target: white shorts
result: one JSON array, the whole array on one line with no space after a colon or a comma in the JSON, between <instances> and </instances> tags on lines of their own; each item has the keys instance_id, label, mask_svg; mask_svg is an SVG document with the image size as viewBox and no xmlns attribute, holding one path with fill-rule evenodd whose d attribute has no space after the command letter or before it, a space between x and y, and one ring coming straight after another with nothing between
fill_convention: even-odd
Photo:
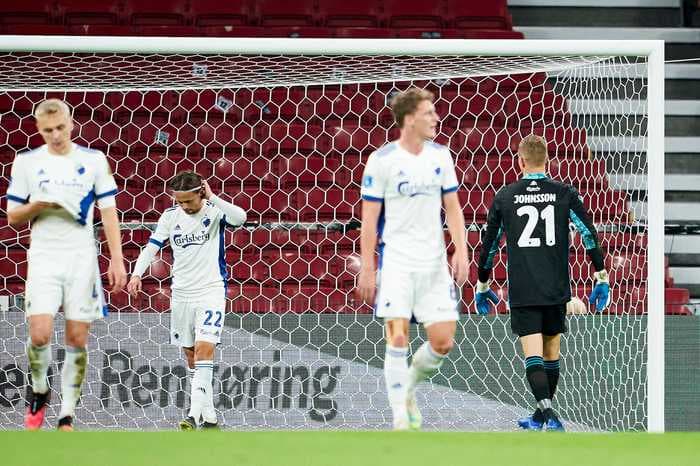
<instances>
[{"instance_id":1,"label":"white shorts","mask_svg":"<svg viewBox=\"0 0 700 466\"><path fill-rule=\"evenodd\" d=\"M225 314L225 295L222 290L218 290L207 296L186 299L172 298L171 305L171 344L188 348L193 347L196 341L202 341L214 344L219 344L221 339L221 332L224 324Z\"/></svg>"},{"instance_id":2,"label":"white shorts","mask_svg":"<svg viewBox=\"0 0 700 466\"><path fill-rule=\"evenodd\" d=\"M406 319L414 318L417 322L427 326L435 322L452 321L458 320L459 316L457 308L459 300L454 282L446 265L442 264L433 270L424 272L406 271L402 266L393 266L385 262L378 274L377 296L375 306L375 315L380 318L389 319L401 318Z\"/></svg>"},{"instance_id":3,"label":"white shorts","mask_svg":"<svg viewBox=\"0 0 700 466\"><path fill-rule=\"evenodd\" d=\"M43 251L28 251L28 267L25 296L25 308L27 316L46 314L55 315L62 306L66 320L90 322L103 317L104 299L96 252L93 248L85 251L76 251L56 253L47 253Z\"/></svg>"}]
</instances>

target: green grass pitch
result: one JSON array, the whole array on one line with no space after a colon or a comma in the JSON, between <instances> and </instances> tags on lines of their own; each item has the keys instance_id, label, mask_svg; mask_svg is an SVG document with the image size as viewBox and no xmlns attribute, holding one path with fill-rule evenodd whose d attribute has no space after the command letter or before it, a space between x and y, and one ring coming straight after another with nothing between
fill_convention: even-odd
<instances>
[{"instance_id":1,"label":"green grass pitch","mask_svg":"<svg viewBox=\"0 0 700 466\"><path fill-rule=\"evenodd\" d=\"M333 431L183 432L120 432L98 431L68 433L50 432L0 432L0 464L18 466L30 465L63 466L122 466L137 465L152 466L205 465L266 466L376 466L509 465L638 466L679 466L700 464L700 433L671 433L658 435L639 433L597 434L519 433L402 432Z\"/></svg>"}]
</instances>

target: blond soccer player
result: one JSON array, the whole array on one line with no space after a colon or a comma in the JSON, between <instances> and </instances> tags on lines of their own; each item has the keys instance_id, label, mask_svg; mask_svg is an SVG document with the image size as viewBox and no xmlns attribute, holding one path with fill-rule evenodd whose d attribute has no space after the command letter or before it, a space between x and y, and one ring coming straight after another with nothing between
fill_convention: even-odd
<instances>
[{"instance_id":1,"label":"blond soccer player","mask_svg":"<svg viewBox=\"0 0 700 466\"><path fill-rule=\"evenodd\" d=\"M395 430L416 429L422 425L422 417L417 405L415 395L417 383L436 374L453 346L458 314L459 294L454 284L463 285L469 272L463 215L457 193L458 185L453 160L448 148L433 142L439 121L430 92L413 88L395 96L391 102L392 112L401 131L399 139L380 148L370 155L363 175L362 186L361 269L357 286L364 301L374 303L376 316L384 319L386 335L384 374ZM414 353L409 367L407 360L409 325L412 319L425 326L427 341ZM449 271L441 213L443 208L455 250ZM375 267L375 250L379 253L378 272Z\"/></svg>"},{"instance_id":2,"label":"blond soccer player","mask_svg":"<svg viewBox=\"0 0 700 466\"><path fill-rule=\"evenodd\" d=\"M9 225L19 226L31 221L31 243L28 253L25 306L29 331L27 351L32 379L24 425L29 430L41 429L50 397L47 375L52 356L50 343L57 311L62 307L65 317L65 357L61 378L62 399L58 423L59 430L72 430L76 408L87 367L87 342L91 322L102 317L106 312L93 229L94 202L100 210L111 258L107 277L113 293L121 291L126 281L115 200L117 188L105 155L101 152L76 145L71 138L73 123L69 107L61 100L49 99L39 103L34 112L37 128L46 143L37 149L17 155L12 166L12 177L7 193L7 216Z\"/></svg>"}]
</instances>

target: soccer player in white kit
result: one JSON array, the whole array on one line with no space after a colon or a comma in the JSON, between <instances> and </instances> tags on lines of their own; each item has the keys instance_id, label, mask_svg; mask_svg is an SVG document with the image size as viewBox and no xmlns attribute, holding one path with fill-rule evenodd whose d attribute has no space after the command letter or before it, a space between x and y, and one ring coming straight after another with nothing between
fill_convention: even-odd
<instances>
[{"instance_id":1,"label":"soccer player in white kit","mask_svg":"<svg viewBox=\"0 0 700 466\"><path fill-rule=\"evenodd\" d=\"M56 313L62 306L65 318L65 357L61 378L62 399L58 424L59 430L73 431L74 414L87 368L87 341L91 322L107 315L97 258L97 251L93 229L93 205L97 200L111 257L107 276L113 292L121 291L126 281L115 198L117 188L105 156L102 152L75 145L71 139L73 123L69 107L60 99L48 99L37 105L34 114L38 130L46 144L34 150L17 155L12 166L12 177L7 193L7 222L14 227L31 221L31 244L27 255L28 263L25 298L25 308L29 330L27 351L32 379L25 418L25 428L36 431L42 426L50 396L47 375L52 356L50 343Z\"/></svg>"},{"instance_id":2,"label":"soccer player in white kit","mask_svg":"<svg viewBox=\"0 0 700 466\"><path fill-rule=\"evenodd\" d=\"M171 343L183 348L189 369L193 371L191 387L191 405L187 417L179 423L180 430L195 430L199 424L202 428L219 428L213 402L212 374L215 347L220 341L225 316L227 275L225 259L224 232L226 225L237 226L245 223L246 215L244 210L221 199L213 194L207 182L194 172L186 171L178 174L167 183L172 192L177 205L164 211L159 220L156 229L139 255L127 288L133 297L142 289L141 278L159 250L169 243L173 252L171 314Z\"/></svg>"},{"instance_id":3,"label":"soccer player in white kit","mask_svg":"<svg viewBox=\"0 0 700 466\"><path fill-rule=\"evenodd\" d=\"M399 139L373 152L368 159L362 181L361 269L358 284L362 300L371 302L376 290L375 315L386 321L386 347L384 373L395 430L419 429L423 421L414 396L417 384L435 374L453 346L458 311L459 295L454 282L461 286L467 280L468 262L463 215L457 194L458 184L451 154L447 148L431 141L435 137L438 120L431 92L414 88L398 94L390 101L395 120L401 131ZM428 339L413 355L410 368L407 363L409 323L413 319L425 327ZM455 250L452 260L452 276L449 269L444 238L442 212L443 207ZM379 274L375 271L375 247L379 254L378 264Z\"/></svg>"}]
</instances>

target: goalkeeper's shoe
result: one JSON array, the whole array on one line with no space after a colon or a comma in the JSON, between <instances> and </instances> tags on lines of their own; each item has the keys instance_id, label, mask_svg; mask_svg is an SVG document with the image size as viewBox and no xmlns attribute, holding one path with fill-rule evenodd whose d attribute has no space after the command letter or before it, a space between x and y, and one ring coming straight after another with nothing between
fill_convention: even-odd
<instances>
[{"instance_id":1,"label":"goalkeeper's shoe","mask_svg":"<svg viewBox=\"0 0 700 466\"><path fill-rule=\"evenodd\" d=\"M558 418L555 412L551 408L546 410L544 414L546 419L544 427L545 431L553 431L564 432L565 429L562 423Z\"/></svg>"},{"instance_id":2,"label":"goalkeeper's shoe","mask_svg":"<svg viewBox=\"0 0 700 466\"><path fill-rule=\"evenodd\" d=\"M212 422L205 421L201 424L200 428L203 430L220 430L220 426L219 426L218 422L210 423Z\"/></svg>"},{"instance_id":3,"label":"goalkeeper's shoe","mask_svg":"<svg viewBox=\"0 0 700 466\"><path fill-rule=\"evenodd\" d=\"M537 408L534 413L530 416L525 417L518 420L518 424L522 429L529 430L542 430L545 421L544 416L540 408Z\"/></svg>"},{"instance_id":4,"label":"goalkeeper's shoe","mask_svg":"<svg viewBox=\"0 0 700 466\"><path fill-rule=\"evenodd\" d=\"M407 402L406 406L407 408L408 420L410 429L415 430L420 430L422 426L422 422L423 420L422 415L418 406L415 394L407 397Z\"/></svg>"},{"instance_id":5,"label":"goalkeeper's shoe","mask_svg":"<svg viewBox=\"0 0 700 466\"><path fill-rule=\"evenodd\" d=\"M179 422L179 427L181 431L189 431L196 430L197 428L197 423L195 419L191 416L189 416Z\"/></svg>"},{"instance_id":6,"label":"goalkeeper's shoe","mask_svg":"<svg viewBox=\"0 0 700 466\"><path fill-rule=\"evenodd\" d=\"M71 416L65 416L60 419L59 418L57 429L59 431L67 432L71 432L74 431L73 422L73 417Z\"/></svg>"},{"instance_id":7,"label":"goalkeeper's shoe","mask_svg":"<svg viewBox=\"0 0 700 466\"><path fill-rule=\"evenodd\" d=\"M46 410L51 397L51 393L50 389L45 393L35 393L30 387L28 391L28 404L25 416L25 428L28 430L39 430L44 422Z\"/></svg>"}]
</instances>

